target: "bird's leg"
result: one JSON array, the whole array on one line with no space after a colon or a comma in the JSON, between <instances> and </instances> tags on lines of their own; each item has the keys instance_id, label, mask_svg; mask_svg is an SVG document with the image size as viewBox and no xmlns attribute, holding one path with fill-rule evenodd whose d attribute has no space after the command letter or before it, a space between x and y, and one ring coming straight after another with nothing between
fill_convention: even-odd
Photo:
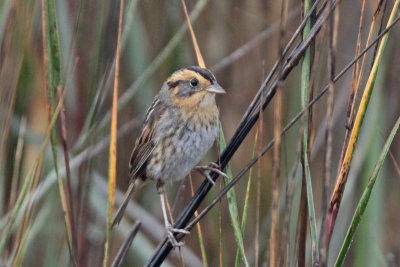
<instances>
[{"instance_id":1,"label":"bird's leg","mask_svg":"<svg viewBox=\"0 0 400 267\"><path fill-rule=\"evenodd\" d=\"M196 166L195 169L199 171L201 173L214 185L215 183L208 173L205 172L207 171L211 171L215 172L224 177L230 179L230 177L222 171L221 172L220 166L213 162L206 166Z\"/></svg>"},{"instance_id":2,"label":"bird's leg","mask_svg":"<svg viewBox=\"0 0 400 267\"><path fill-rule=\"evenodd\" d=\"M168 219L167 213L166 206L165 194L164 185L158 185L157 187L161 202L162 209L164 220L167 235L173 247L179 247L184 245L184 243L182 242L178 242L175 237L174 234L175 233L190 234L190 232L186 230L173 228L171 224Z\"/></svg>"}]
</instances>

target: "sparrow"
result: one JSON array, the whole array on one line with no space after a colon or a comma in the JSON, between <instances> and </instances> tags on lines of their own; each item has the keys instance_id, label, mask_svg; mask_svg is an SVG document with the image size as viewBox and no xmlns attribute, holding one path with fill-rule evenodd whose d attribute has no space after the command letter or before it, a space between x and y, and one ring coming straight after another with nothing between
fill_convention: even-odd
<instances>
[{"instance_id":1,"label":"sparrow","mask_svg":"<svg viewBox=\"0 0 400 267\"><path fill-rule=\"evenodd\" d=\"M177 242L173 234L175 232L189 234L186 230L173 228L167 217L166 203L164 185L170 181L179 181L185 178L213 145L219 129L219 112L214 95L226 93L224 89L218 84L214 75L207 69L195 66L178 69L165 81L146 114L142 130L134 145L129 162L129 173L130 183L121 205L117 211L113 221L113 226L119 223L135 189L147 181L151 180L155 182L160 197L165 226L168 238L173 246L180 246L184 243ZM204 169L215 169L209 166Z\"/></svg>"}]
</instances>

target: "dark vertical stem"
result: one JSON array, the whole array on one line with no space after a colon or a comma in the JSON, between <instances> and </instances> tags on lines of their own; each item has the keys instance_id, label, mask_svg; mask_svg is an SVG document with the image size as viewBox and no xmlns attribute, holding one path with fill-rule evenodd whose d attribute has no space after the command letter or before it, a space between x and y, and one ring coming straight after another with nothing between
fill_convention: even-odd
<instances>
[{"instance_id":1,"label":"dark vertical stem","mask_svg":"<svg viewBox=\"0 0 400 267\"><path fill-rule=\"evenodd\" d=\"M71 174L70 169L68 149L67 142L67 132L65 112L65 107L63 102L62 104L60 114L62 144L63 148L65 164L66 172L66 186L67 190L66 191L67 195L68 207L70 215L71 231L71 238L73 247L76 254L76 259L78 266L79 264L78 245L75 216L73 198L71 180ZM61 97L61 91L59 88L58 93Z\"/></svg>"},{"instance_id":2,"label":"dark vertical stem","mask_svg":"<svg viewBox=\"0 0 400 267\"><path fill-rule=\"evenodd\" d=\"M304 168L303 166L302 183L300 199L300 204L299 215L300 213L299 221L300 225L299 236L298 260L298 266L301 267L305 267L306 239L307 234L308 216L307 200L306 191L306 185Z\"/></svg>"},{"instance_id":3,"label":"dark vertical stem","mask_svg":"<svg viewBox=\"0 0 400 267\"><path fill-rule=\"evenodd\" d=\"M326 235L321 234L325 232L326 220L328 209L330 188L331 184L332 160L332 124L334 93L335 62L334 56L336 44L336 33L335 33L338 21L335 16L330 16L328 20L328 65L329 85L327 102L326 119L325 144L324 164L323 169L322 193L321 216L321 227L320 236L321 252L320 250L321 258L320 265L326 267L328 255L328 247ZM332 0L329 0L328 5L328 10L332 4ZM338 10L335 10L335 14L337 14Z\"/></svg>"}]
</instances>

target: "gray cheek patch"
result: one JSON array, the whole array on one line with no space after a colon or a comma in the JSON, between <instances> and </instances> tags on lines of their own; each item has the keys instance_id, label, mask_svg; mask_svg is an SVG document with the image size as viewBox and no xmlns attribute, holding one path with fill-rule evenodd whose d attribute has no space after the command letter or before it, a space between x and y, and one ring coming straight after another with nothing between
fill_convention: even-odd
<instances>
[{"instance_id":1,"label":"gray cheek patch","mask_svg":"<svg viewBox=\"0 0 400 267\"><path fill-rule=\"evenodd\" d=\"M183 97L189 97L198 92L195 88L191 87L189 84L185 83L181 83L179 87L178 96Z\"/></svg>"}]
</instances>

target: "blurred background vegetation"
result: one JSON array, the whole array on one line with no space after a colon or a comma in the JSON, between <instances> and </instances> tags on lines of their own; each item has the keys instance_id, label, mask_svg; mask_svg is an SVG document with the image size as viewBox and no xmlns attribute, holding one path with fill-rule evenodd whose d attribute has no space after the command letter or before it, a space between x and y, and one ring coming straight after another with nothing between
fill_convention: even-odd
<instances>
[{"instance_id":1,"label":"blurred background vegetation","mask_svg":"<svg viewBox=\"0 0 400 267\"><path fill-rule=\"evenodd\" d=\"M52 149L45 135L50 121L47 90L43 48L42 1L2 0L0 4L0 120L1 135L0 168L0 232L6 242L1 256L0 265L23 266L72 266ZM66 143L63 144L60 118L56 123L56 150L58 154L58 171L66 188L70 184L77 246L74 252L79 266L98 266L102 264L106 234L107 181L109 129L120 1L56 1L54 14L59 38L60 70L58 88L64 92ZM186 0L189 12L193 11L192 22L207 67L211 69L228 94L217 97L225 139L229 140L248 106L279 55L281 15L281 1L255 0L248 1L232 0ZM133 144L139 133L144 114L166 78L175 70L184 66L197 65L191 38L187 30L181 2L153 0L142 1L126 0L121 41L117 161L117 204L128 184L128 161ZM348 181L330 244L328 266L335 262L355 209L388 135L400 113L400 29L397 24L391 32L383 57L353 158ZM400 168L400 139L395 137L345 262L345 266L400 266ZM124 266L142 266L152 254L164 234L161 209L155 186L150 182L136 193L120 226L113 231L110 254L113 259L136 219L143 223L125 259ZM197 229L184 239L183 260L187 266L201 266L206 260L209 266L233 266L237 247L225 197L200 223L205 251L202 256ZM259 264L268 263L270 246L272 155L271 151L264 155L252 174L246 224L243 243L248 262L254 266L256 227L259 223ZM299 160L298 143L301 120L282 137L279 214L281 223L279 227L281 245L283 240L287 185L293 175L295 183L290 219L289 244L285 265L296 266L299 210L301 183L301 168L292 169ZM323 165L327 99L325 95L313 106L313 121L310 127L310 164L318 234L320 230ZM340 1L335 72L340 72L355 56L362 1ZM347 101L352 80L351 68L335 85L334 92L332 159L332 180L336 177L345 131ZM300 93L300 66L290 74L283 88L283 126L301 110ZM327 59L327 31L322 29L317 39L313 88L318 93L329 81ZM167 189L174 216L178 216L191 198L190 182L186 180L181 184L168 184ZM231 161L233 176L252 158L256 131L256 126L247 137ZM302 5L299 1L287 1L287 21L284 40L285 44L301 22ZM269 105L263 115L263 131L256 141L264 147L273 137L273 105ZM373 15L378 4L378 0L367 0L361 34L364 48ZM237 203L241 220L249 178L247 173L235 187ZM175 250L167 259L165 266L181 265L179 251ZM216 144L202 162L204 166L217 158L219 149ZM385 25L394 1L388 1L380 11ZM218 192L222 185L218 181L201 207L205 206ZM195 191L205 178L193 171L193 184ZM65 149L69 156L70 182L66 181ZM311 265L311 246L307 235L307 266ZM11 227L6 226L17 203L19 207ZM368 55L365 68L368 74L373 57L373 48ZM21 203L17 201L28 179L29 183ZM258 178L260 182L260 206L256 205ZM367 73L362 80L362 90L367 79ZM373 32L376 37L380 21ZM261 212L257 222L256 209ZM39 152L45 143L44 154ZM60 93L55 96L56 106Z\"/></svg>"}]
</instances>

